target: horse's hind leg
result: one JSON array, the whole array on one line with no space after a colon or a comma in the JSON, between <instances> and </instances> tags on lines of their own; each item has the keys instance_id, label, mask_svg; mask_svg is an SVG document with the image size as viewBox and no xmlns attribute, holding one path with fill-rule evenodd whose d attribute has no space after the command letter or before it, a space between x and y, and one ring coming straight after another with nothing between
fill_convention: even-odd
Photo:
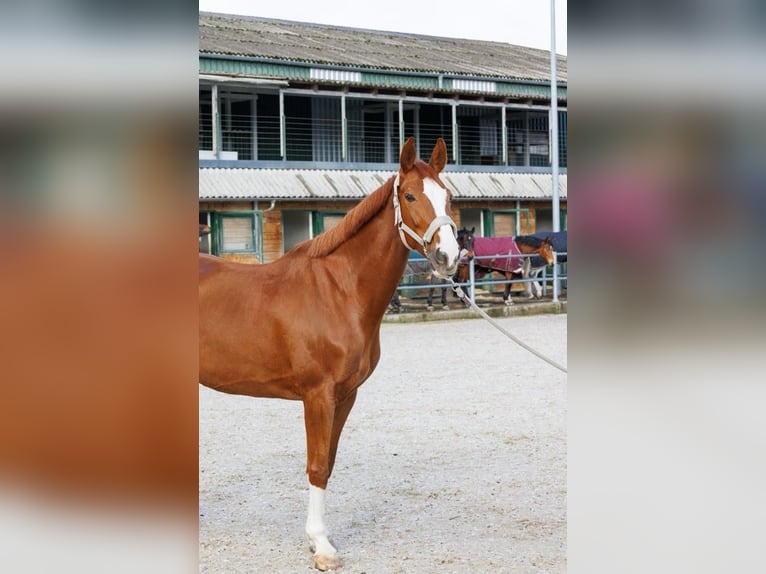
<instances>
[{"instance_id":1,"label":"horse's hind leg","mask_svg":"<svg viewBox=\"0 0 766 574\"><path fill-rule=\"evenodd\" d=\"M307 472L309 483L309 504L306 531L311 549L314 553L313 558L314 566L321 571L337 569L340 565L336 549L329 541L324 522L326 487L334 465L338 442L343 427L355 400L356 390L351 395L336 405L325 393L319 393L304 400L304 411L307 440Z\"/></svg>"}]
</instances>

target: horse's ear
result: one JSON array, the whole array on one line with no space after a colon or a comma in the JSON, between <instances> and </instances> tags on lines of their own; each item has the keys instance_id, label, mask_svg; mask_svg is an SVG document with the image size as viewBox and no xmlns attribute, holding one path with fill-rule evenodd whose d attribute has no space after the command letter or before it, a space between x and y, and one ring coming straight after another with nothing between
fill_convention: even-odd
<instances>
[{"instance_id":1,"label":"horse's ear","mask_svg":"<svg viewBox=\"0 0 766 574\"><path fill-rule=\"evenodd\" d=\"M435 145L429 162L431 166L437 174L442 171L447 162L447 151L446 144L443 138L439 137L437 140Z\"/></svg>"},{"instance_id":2,"label":"horse's ear","mask_svg":"<svg viewBox=\"0 0 766 574\"><path fill-rule=\"evenodd\" d=\"M402 171L407 172L412 168L417 158L415 147L415 142L414 137L410 136L407 140L402 148L400 156L400 164Z\"/></svg>"},{"instance_id":3,"label":"horse's ear","mask_svg":"<svg viewBox=\"0 0 766 574\"><path fill-rule=\"evenodd\" d=\"M470 233L473 234L475 233L475 227L474 225L471 229Z\"/></svg>"}]
</instances>

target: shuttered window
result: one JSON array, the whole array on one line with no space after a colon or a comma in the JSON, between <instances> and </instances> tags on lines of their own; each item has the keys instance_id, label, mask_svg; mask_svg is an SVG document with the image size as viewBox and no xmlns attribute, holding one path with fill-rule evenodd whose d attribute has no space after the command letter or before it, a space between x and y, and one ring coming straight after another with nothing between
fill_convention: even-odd
<instances>
[{"instance_id":1,"label":"shuttered window","mask_svg":"<svg viewBox=\"0 0 766 574\"><path fill-rule=\"evenodd\" d=\"M254 220L252 216L223 216L221 222L221 233L222 241L221 250L224 252L252 252L254 249Z\"/></svg>"}]
</instances>

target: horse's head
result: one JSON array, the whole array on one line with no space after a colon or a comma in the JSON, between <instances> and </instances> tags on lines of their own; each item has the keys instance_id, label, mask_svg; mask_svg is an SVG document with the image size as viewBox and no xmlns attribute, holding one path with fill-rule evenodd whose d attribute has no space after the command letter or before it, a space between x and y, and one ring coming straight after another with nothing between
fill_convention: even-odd
<instances>
[{"instance_id":1,"label":"horse's head","mask_svg":"<svg viewBox=\"0 0 766 574\"><path fill-rule=\"evenodd\" d=\"M523 254L531 255L532 254L537 254L549 265L553 264L554 260L553 249L553 238L549 235L543 238L533 235L521 235L514 237L514 241L519 251Z\"/></svg>"},{"instance_id":2,"label":"horse's head","mask_svg":"<svg viewBox=\"0 0 766 574\"><path fill-rule=\"evenodd\" d=\"M474 256L474 238L475 226L470 230L464 227L457 232L457 240L460 251L460 260L463 261L464 259L470 261Z\"/></svg>"},{"instance_id":3,"label":"horse's head","mask_svg":"<svg viewBox=\"0 0 766 574\"><path fill-rule=\"evenodd\" d=\"M548 265L552 265L554 263L553 246L553 241L551 236L548 236L541 241L541 245L540 250L538 254L545 260Z\"/></svg>"},{"instance_id":4,"label":"horse's head","mask_svg":"<svg viewBox=\"0 0 766 574\"><path fill-rule=\"evenodd\" d=\"M456 268L460 251L455 235L456 226L449 215L451 209L450 202L451 194L438 176L447 163L447 149L443 139L439 138L434 147L429 163L417 159L414 138L410 137L402 148L400 159L400 169L394 184L395 223L405 246L422 254L428 259L436 275L445 278L453 274Z\"/></svg>"}]
</instances>

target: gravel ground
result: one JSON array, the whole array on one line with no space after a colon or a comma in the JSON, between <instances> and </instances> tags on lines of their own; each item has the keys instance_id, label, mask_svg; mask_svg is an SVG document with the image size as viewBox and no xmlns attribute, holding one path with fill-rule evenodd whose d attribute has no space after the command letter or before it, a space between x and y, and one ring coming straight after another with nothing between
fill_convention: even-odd
<instances>
[{"instance_id":1,"label":"gravel ground","mask_svg":"<svg viewBox=\"0 0 766 574\"><path fill-rule=\"evenodd\" d=\"M328 486L326 524L346 574L561 573L566 572L566 375L512 343L484 320L464 320L407 324L383 324L381 332L382 358L375 372L362 387L342 435L335 470ZM238 573L297 573L314 571L304 531L308 499L301 403L224 395L200 386L200 571L213 574ZM566 314L499 319L501 325L553 359L566 365Z\"/></svg>"}]
</instances>

